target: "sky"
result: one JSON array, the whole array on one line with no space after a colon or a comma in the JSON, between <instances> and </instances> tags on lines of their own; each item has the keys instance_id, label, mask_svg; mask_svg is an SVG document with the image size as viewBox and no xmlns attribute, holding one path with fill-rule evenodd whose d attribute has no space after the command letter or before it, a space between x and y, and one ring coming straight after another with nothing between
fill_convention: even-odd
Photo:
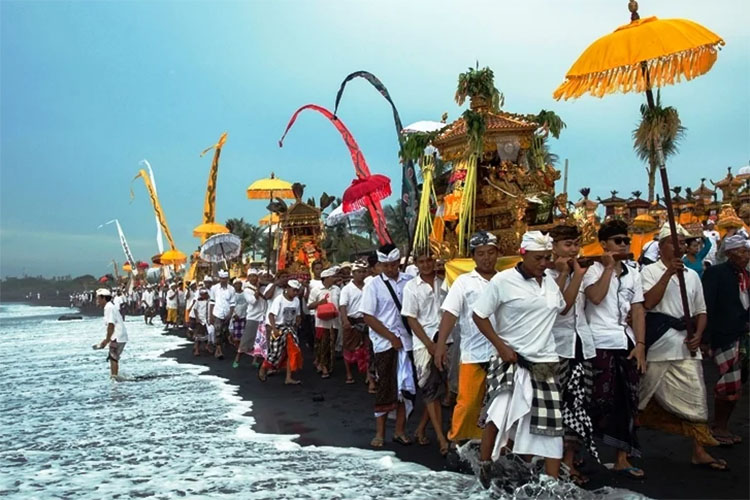
<instances>
[{"instance_id":1,"label":"sky","mask_svg":"<svg viewBox=\"0 0 750 500\"><path fill-rule=\"evenodd\" d=\"M294 110L310 102L332 108L340 81L352 71L367 70L377 75L389 89L405 125L418 120L439 120L444 111L452 122L464 110L453 102L457 75L477 63L494 69L496 86L505 94L505 110L524 114L552 108L568 123L559 140L551 141L551 150L570 163L569 190L572 200L584 185L604 199L613 188L624 194L647 188L644 166L633 153L631 136L644 95L630 94L556 102L551 95L572 63L591 42L629 21L626 0L422 1L205 1L54 2L0 1L0 276L104 274L124 259L114 225L96 227L118 217L137 260L157 254L155 219L142 181L130 184L144 158L153 166L160 199L178 248L188 253L198 248L191 229L200 223L211 155L198 154L228 131L218 174L217 221L239 216L254 223L265 214L266 203L245 198L249 183L273 172L280 178L306 184L305 196L341 195L354 176L349 155L337 131L314 111L302 114L280 150L277 142ZM721 179L730 165L736 171L750 160L750 3L745 0L642 0L640 16L692 18L722 36L726 42L712 71L700 78L663 89L662 103L677 107L687 132L679 153L668 162L671 184L697 188L701 177ZM390 176L394 192L400 192L401 176L393 118L387 102L363 80L354 80L347 88L338 114L359 143L372 171Z\"/></svg>"}]
</instances>

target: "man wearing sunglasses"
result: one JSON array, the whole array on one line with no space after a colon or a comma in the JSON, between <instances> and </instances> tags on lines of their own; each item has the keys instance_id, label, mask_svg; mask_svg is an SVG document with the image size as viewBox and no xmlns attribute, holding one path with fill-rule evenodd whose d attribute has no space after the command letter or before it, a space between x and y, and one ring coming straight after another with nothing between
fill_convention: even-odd
<instances>
[{"instance_id":1,"label":"man wearing sunglasses","mask_svg":"<svg viewBox=\"0 0 750 500\"><path fill-rule=\"evenodd\" d=\"M640 451L634 423L637 414L639 373L645 373L646 367L645 352L645 325L644 298L640 276L634 263L615 260L613 255L628 253L630 244L627 224L619 220L611 220L600 226L598 237L604 253L600 263L594 263L584 277L582 287L585 291L587 302L585 311L594 339L596 355L592 361L594 373L594 385L591 412L595 435L617 450L613 472L634 479L645 479L645 472L628 461L629 456L640 457Z\"/></svg>"}]
</instances>

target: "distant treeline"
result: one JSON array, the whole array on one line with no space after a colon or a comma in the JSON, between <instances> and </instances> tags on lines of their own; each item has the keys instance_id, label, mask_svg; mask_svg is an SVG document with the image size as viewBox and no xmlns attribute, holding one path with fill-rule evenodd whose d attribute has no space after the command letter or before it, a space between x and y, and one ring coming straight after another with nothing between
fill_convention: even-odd
<instances>
[{"instance_id":1,"label":"distant treeline","mask_svg":"<svg viewBox=\"0 0 750 500\"><path fill-rule=\"evenodd\" d=\"M85 275L73 278L69 275L46 278L39 276L35 277L25 276L20 278L16 277L8 277L0 281L0 301L20 301L29 298L45 300L68 298L70 294L95 289L97 284L97 279L91 275Z\"/></svg>"}]
</instances>

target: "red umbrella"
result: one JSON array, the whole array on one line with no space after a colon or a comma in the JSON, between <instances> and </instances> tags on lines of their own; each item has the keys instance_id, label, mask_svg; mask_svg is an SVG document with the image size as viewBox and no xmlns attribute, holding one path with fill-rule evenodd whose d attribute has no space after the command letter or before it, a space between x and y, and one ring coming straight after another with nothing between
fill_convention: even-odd
<instances>
[{"instance_id":1,"label":"red umbrella","mask_svg":"<svg viewBox=\"0 0 750 500\"><path fill-rule=\"evenodd\" d=\"M151 266L147 263L142 261L138 261L135 266L139 269L147 269Z\"/></svg>"},{"instance_id":2,"label":"red umbrella","mask_svg":"<svg viewBox=\"0 0 750 500\"><path fill-rule=\"evenodd\" d=\"M343 195L343 211L346 213L363 208L367 208L371 215L376 214L373 218L373 222L378 238L382 244L392 242L386 226L386 221L382 210L376 210L375 207L379 205L379 201L384 199L391 195L390 179L384 175L376 174L375 174L354 179Z\"/></svg>"}]
</instances>

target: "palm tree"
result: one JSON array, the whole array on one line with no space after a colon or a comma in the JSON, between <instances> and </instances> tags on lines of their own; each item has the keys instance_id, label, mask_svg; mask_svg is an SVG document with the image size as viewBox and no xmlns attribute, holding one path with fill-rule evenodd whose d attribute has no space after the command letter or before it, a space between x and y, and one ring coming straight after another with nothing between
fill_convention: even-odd
<instances>
[{"instance_id":1,"label":"palm tree","mask_svg":"<svg viewBox=\"0 0 750 500\"><path fill-rule=\"evenodd\" d=\"M657 153L657 144L661 141L664 159L678 152L678 143L685 136L686 128L682 126L677 110L671 106L663 108L660 103L660 93L658 90L655 107L651 110L646 104L640 105L641 121L633 132L634 148L639 158L643 161L647 161L649 165L646 169L648 174L648 201L652 202L654 198L655 176L658 168Z\"/></svg>"},{"instance_id":2,"label":"palm tree","mask_svg":"<svg viewBox=\"0 0 750 500\"><path fill-rule=\"evenodd\" d=\"M395 245L403 249L408 245L409 239L408 227L404 219L403 214L397 204L384 206L384 211L386 218L387 227L392 240Z\"/></svg>"}]
</instances>

